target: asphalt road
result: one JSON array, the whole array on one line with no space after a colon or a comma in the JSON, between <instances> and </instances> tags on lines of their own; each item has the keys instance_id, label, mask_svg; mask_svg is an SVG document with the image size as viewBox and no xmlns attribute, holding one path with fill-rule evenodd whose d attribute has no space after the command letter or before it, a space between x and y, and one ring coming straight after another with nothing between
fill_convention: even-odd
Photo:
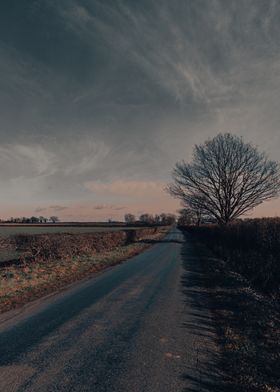
<instances>
[{"instance_id":1,"label":"asphalt road","mask_svg":"<svg viewBox=\"0 0 280 392\"><path fill-rule=\"evenodd\" d=\"M8 312L0 317L0 392L21 391L51 392L56 391L127 392L145 392L218 391L220 386L217 365L219 357L215 342L215 334L209 308L208 297L203 286L203 275L199 259L195 254L189 240L185 241L181 233L175 229L162 240L143 253L122 264L65 291L33 303L18 311Z\"/></svg>"}]
</instances>

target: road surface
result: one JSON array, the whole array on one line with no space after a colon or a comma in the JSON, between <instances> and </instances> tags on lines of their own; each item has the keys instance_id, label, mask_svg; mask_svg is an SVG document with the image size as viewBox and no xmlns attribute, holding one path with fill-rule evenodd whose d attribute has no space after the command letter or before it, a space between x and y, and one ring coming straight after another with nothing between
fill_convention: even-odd
<instances>
[{"instance_id":1,"label":"road surface","mask_svg":"<svg viewBox=\"0 0 280 392\"><path fill-rule=\"evenodd\" d=\"M165 238L154 245L148 250L124 263L88 280L76 285L65 291L40 300L26 306L21 310L9 312L0 317L0 392L18 391L50 392L57 391L124 392L145 392L218 391L219 379L216 367L219 357L215 342L215 334L209 310L207 294L203 287L203 277L199 259L195 254L188 239L184 240L182 234L174 228Z\"/></svg>"}]
</instances>

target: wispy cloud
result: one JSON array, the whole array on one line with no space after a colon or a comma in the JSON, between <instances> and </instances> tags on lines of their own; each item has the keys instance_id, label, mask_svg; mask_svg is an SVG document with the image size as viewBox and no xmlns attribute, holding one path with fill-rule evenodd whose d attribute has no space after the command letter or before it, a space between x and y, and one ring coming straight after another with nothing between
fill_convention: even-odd
<instances>
[{"instance_id":1,"label":"wispy cloud","mask_svg":"<svg viewBox=\"0 0 280 392\"><path fill-rule=\"evenodd\" d=\"M165 206L169 205L167 199L160 199L160 194L175 162L182 158L190 160L194 143L199 143L221 131L237 133L269 153L274 160L279 158L280 141L279 137L280 61L279 43L280 37L280 3L275 0L238 0L231 2L220 0L135 1L63 0L59 2L40 2L40 7L34 8L21 2L3 2L0 14L0 31L2 39L0 46L0 115L1 119L0 174L1 199L4 212L9 203L40 206L76 205L76 212L82 216L80 205L91 203L91 214L118 214L112 209L126 206L120 213L136 198L141 212L146 207L140 204L140 199L145 200L146 206L156 209L157 205L148 199L161 201Z\"/></svg>"},{"instance_id":2,"label":"wispy cloud","mask_svg":"<svg viewBox=\"0 0 280 392\"><path fill-rule=\"evenodd\" d=\"M60 154L65 158L61 160L60 165L63 165L59 168L67 175L81 175L90 172L99 167L100 163L106 160L110 152L110 147L103 142L96 142L90 138L86 138L86 139L72 143L68 143L67 149L65 149L65 145ZM63 164L67 161L67 165ZM75 159L74 157L79 158Z\"/></svg>"},{"instance_id":3,"label":"wispy cloud","mask_svg":"<svg viewBox=\"0 0 280 392\"><path fill-rule=\"evenodd\" d=\"M48 151L38 144L29 145L15 144L3 144L0 148L0 162L1 168L0 179L4 180L22 177L23 176L30 178L47 176L53 174L55 170L53 166L54 158L54 154L50 151Z\"/></svg>"},{"instance_id":4,"label":"wispy cloud","mask_svg":"<svg viewBox=\"0 0 280 392\"><path fill-rule=\"evenodd\" d=\"M63 12L64 19L75 32L85 39L90 39L98 33L115 56L124 56L127 62L145 73L150 85L163 90L180 103L195 106L209 110L221 109L233 103L238 104L252 98L252 88L262 91L264 86L267 91L271 80L280 82L280 71L276 71L280 59L277 42L280 31L275 15L280 14L280 6L274 1L268 1L264 7L260 1L238 1L231 5L218 0L211 2L174 2L164 1L150 4L148 13L146 7L137 7L127 2L117 2L112 5L96 2L93 7L83 7L83 2L73 1ZM266 69L266 79L261 73ZM99 10L97 18L95 8Z\"/></svg>"}]
</instances>

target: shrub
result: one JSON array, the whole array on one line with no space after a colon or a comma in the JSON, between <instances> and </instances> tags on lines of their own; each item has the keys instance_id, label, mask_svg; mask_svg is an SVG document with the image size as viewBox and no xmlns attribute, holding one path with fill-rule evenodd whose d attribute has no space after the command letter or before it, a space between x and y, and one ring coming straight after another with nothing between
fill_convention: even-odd
<instances>
[{"instance_id":1,"label":"shrub","mask_svg":"<svg viewBox=\"0 0 280 392\"><path fill-rule=\"evenodd\" d=\"M245 276L257 288L271 295L280 295L280 289L279 285L280 275L280 218L264 218L260 219L250 219L233 223L224 227L216 225L204 225L200 227L190 226L186 229L196 236L217 254L225 259L229 264L231 268Z\"/></svg>"},{"instance_id":2,"label":"shrub","mask_svg":"<svg viewBox=\"0 0 280 392\"><path fill-rule=\"evenodd\" d=\"M75 258L77 259L85 257L89 257L97 253L114 250L117 247L123 246L136 241L140 240L144 237L154 234L160 229L156 228L146 228L144 229L116 231L111 232L89 233L79 233L75 234L65 233L41 234L37 235L18 235L14 237L17 251L22 252L21 261L25 263L30 262L46 262L56 260L69 260Z\"/></svg>"}]
</instances>

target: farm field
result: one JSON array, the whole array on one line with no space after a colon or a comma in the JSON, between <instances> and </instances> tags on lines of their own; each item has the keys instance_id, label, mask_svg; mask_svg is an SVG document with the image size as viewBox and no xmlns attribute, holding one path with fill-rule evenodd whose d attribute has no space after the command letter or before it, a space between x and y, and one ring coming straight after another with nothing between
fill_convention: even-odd
<instances>
[{"instance_id":1,"label":"farm field","mask_svg":"<svg viewBox=\"0 0 280 392\"><path fill-rule=\"evenodd\" d=\"M73 226L67 225L22 225L10 225L4 226L0 226L0 237L6 237L21 234L31 235L38 234L66 233L76 234L85 233L91 233L102 232L115 231L137 229L142 229L143 226L139 227L111 226L101 225L93 226L87 225L83 226L77 225Z\"/></svg>"}]
</instances>

